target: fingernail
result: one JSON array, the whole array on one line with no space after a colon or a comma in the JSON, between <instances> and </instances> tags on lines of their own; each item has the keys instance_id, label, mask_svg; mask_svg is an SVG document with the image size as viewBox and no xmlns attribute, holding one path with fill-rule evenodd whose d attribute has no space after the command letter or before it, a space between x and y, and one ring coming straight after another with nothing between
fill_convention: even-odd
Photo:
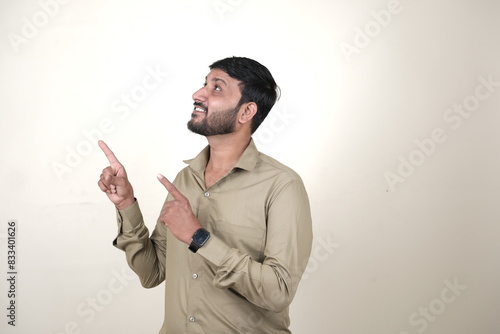
<instances>
[{"instance_id":1,"label":"fingernail","mask_svg":"<svg viewBox=\"0 0 500 334\"><path fill-rule=\"evenodd\" d=\"M157 177L159 180L163 178L164 177L160 174L158 174Z\"/></svg>"}]
</instances>

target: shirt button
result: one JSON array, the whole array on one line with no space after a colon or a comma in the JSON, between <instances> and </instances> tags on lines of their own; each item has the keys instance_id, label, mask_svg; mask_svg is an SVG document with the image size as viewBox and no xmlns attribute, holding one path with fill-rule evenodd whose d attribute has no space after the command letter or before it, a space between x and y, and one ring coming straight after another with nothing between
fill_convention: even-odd
<instances>
[{"instance_id":1,"label":"shirt button","mask_svg":"<svg viewBox=\"0 0 500 334\"><path fill-rule=\"evenodd\" d=\"M194 273L192 276L192 278L196 280L198 278L198 274Z\"/></svg>"},{"instance_id":2,"label":"shirt button","mask_svg":"<svg viewBox=\"0 0 500 334\"><path fill-rule=\"evenodd\" d=\"M195 322L196 320L197 319L193 316L192 315L189 319L190 322Z\"/></svg>"},{"instance_id":3,"label":"shirt button","mask_svg":"<svg viewBox=\"0 0 500 334\"><path fill-rule=\"evenodd\" d=\"M204 195L205 197L209 197L210 195L210 193L209 192L205 192Z\"/></svg>"}]
</instances>

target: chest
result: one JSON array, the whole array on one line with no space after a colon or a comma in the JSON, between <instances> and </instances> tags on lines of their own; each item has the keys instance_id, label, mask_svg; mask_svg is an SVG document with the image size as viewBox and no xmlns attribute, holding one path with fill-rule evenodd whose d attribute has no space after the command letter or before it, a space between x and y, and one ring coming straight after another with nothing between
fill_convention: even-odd
<instances>
[{"instance_id":1,"label":"chest","mask_svg":"<svg viewBox=\"0 0 500 334\"><path fill-rule=\"evenodd\" d=\"M220 178L212 187L191 187L184 192L190 201L193 212L203 226L221 239L228 245L250 254L254 260L262 260L267 232L268 194L265 183L247 180L236 173Z\"/></svg>"},{"instance_id":2,"label":"chest","mask_svg":"<svg viewBox=\"0 0 500 334\"><path fill-rule=\"evenodd\" d=\"M210 171L207 169L204 174L205 182L205 187L208 189L212 187L216 182L224 177L229 171Z\"/></svg>"}]
</instances>

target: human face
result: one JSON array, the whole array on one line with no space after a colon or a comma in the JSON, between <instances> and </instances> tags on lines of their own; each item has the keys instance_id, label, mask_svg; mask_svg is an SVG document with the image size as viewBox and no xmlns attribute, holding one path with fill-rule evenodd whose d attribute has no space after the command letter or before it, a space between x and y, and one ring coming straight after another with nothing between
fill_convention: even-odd
<instances>
[{"instance_id":1,"label":"human face","mask_svg":"<svg viewBox=\"0 0 500 334\"><path fill-rule=\"evenodd\" d=\"M213 69L207 76L203 87L193 94L194 106L190 121L188 123L188 129L195 133L205 136L222 135L234 132L238 113L241 106L239 102L241 98L240 81L236 80L220 69Z\"/></svg>"}]
</instances>

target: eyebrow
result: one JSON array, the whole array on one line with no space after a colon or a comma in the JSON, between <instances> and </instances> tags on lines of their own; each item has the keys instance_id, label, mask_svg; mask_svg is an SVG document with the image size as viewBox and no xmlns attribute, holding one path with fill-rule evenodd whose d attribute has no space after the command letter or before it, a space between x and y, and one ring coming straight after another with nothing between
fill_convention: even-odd
<instances>
[{"instance_id":1,"label":"eyebrow","mask_svg":"<svg viewBox=\"0 0 500 334\"><path fill-rule=\"evenodd\" d=\"M211 81L214 82L221 82L225 85L228 86L227 82L224 80L220 78L214 77L216 78L212 78ZM207 77L205 77L205 81L207 81Z\"/></svg>"}]
</instances>

